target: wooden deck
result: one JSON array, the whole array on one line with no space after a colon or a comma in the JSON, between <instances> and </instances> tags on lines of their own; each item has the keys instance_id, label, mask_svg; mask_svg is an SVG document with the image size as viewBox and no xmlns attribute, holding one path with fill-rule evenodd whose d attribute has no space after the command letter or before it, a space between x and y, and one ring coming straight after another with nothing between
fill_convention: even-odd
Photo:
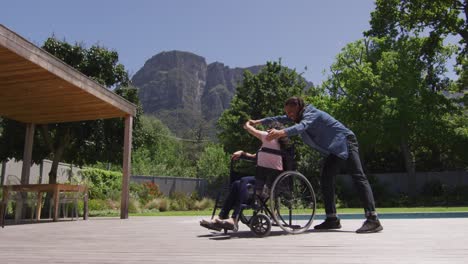
<instances>
[{"instance_id":1,"label":"wooden deck","mask_svg":"<svg viewBox=\"0 0 468 264\"><path fill-rule=\"evenodd\" d=\"M52 222L35 224L9 225L0 230L0 263L171 263L355 263L468 263L468 218L436 219L395 219L381 220L385 231L375 234L357 234L353 231L360 227L362 220L342 220L343 230L328 232L311 231L298 235L287 235L275 226L270 236L265 238L257 238L243 225L239 232L226 236L220 233L213 233L197 225L200 217L132 217L126 220L115 218L92 218L88 220Z\"/></svg>"}]
</instances>

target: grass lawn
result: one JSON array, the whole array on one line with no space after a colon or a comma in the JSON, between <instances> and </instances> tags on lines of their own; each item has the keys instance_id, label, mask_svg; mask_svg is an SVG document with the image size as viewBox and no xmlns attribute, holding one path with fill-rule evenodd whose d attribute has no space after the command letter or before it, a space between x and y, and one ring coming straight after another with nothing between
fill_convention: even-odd
<instances>
[{"instance_id":1,"label":"grass lawn","mask_svg":"<svg viewBox=\"0 0 468 264\"><path fill-rule=\"evenodd\" d=\"M410 213L433 212L468 212L468 207L413 207L411 208L378 208L378 213ZM139 213L130 213L130 216L211 216L212 209L208 210L198 211L177 211L157 212L151 211ZM338 214L358 214L363 213L363 208L338 208ZM324 214L324 210L325 209L321 208L317 210L316 214ZM114 216L118 216L121 212L116 211ZM102 216L96 211L96 216L100 216ZM103 216L111 216L108 214L104 214Z\"/></svg>"}]
</instances>

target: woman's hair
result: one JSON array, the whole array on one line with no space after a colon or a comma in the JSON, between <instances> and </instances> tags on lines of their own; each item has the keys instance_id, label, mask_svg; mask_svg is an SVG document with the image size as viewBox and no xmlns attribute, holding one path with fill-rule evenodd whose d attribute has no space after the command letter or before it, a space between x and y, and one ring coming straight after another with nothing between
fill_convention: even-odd
<instances>
[{"instance_id":1,"label":"woman's hair","mask_svg":"<svg viewBox=\"0 0 468 264\"><path fill-rule=\"evenodd\" d=\"M285 150L289 148L290 144L290 141L288 137L282 137L278 139L278 143L280 144L280 148L281 150ZM270 123L269 128L272 129L281 130L285 128L283 124L275 121L275 122Z\"/></svg>"}]
</instances>

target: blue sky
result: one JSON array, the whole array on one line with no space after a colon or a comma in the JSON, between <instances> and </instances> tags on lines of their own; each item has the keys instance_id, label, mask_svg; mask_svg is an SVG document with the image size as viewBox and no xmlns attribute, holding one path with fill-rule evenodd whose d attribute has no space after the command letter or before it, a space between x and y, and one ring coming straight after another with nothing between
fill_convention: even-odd
<instances>
[{"instance_id":1,"label":"blue sky","mask_svg":"<svg viewBox=\"0 0 468 264\"><path fill-rule=\"evenodd\" d=\"M206 58L207 63L219 61L230 67L245 67L262 64L268 61L282 59L283 65L294 68L310 81L319 84L325 79L323 71L329 68L335 57L346 44L362 38L362 32L369 28L370 13L374 8L374 0L223 0L156 0L112 1L88 0L72 1L54 0L32 1L16 0L3 2L0 11L0 23L39 46L52 34L69 42L83 42L87 47L97 43L118 52L122 63L131 74L136 73L150 57L162 51L179 50L191 52Z\"/></svg>"}]
</instances>

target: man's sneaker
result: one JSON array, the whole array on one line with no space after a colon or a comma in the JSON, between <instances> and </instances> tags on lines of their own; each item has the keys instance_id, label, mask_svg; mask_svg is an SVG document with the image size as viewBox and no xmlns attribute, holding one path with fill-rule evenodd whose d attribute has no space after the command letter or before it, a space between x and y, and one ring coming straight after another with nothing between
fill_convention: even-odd
<instances>
[{"instance_id":1,"label":"man's sneaker","mask_svg":"<svg viewBox=\"0 0 468 264\"><path fill-rule=\"evenodd\" d=\"M377 219L373 219L369 218L363 223L362 227L357 230L356 229L356 233L373 233L378 232L383 230L383 228L379 220Z\"/></svg>"},{"instance_id":2,"label":"man's sneaker","mask_svg":"<svg viewBox=\"0 0 468 264\"><path fill-rule=\"evenodd\" d=\"M327 217L324 222L318 225L314 226L314 229L326 230L327 229L339 229L341 228L340 219L336 217Z\"/></svg>"}]
</instances>

